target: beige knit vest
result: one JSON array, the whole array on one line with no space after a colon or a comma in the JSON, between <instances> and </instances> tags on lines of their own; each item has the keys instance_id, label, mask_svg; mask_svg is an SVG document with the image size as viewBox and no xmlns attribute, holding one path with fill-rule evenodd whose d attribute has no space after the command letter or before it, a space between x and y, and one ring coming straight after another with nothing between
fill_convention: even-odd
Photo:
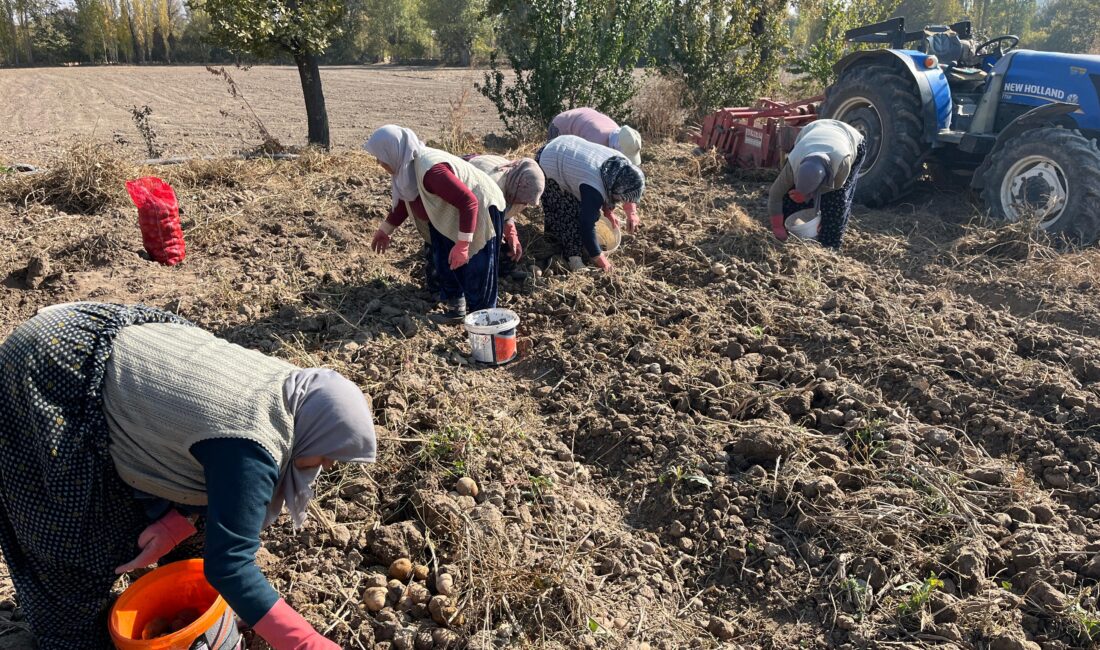
<instances>
[{"instance_id":1,"label":"beige knit vest","mask_svg":"<svg viewBox=\"0 0 1100 650\"><path fill-rule=\"evenodd\" d=\"M802 129L794 146L788 157L792 170L796 172L803 159L813 153L823 153L828 156L831 174L828 190L840 189L848 178L862 136L859 131L847 124L836 120L823 119L813 122Z\"/></svg>"},{"instance_id":2,"label":"beige knit vest","mask_svg":"<svg viewBox=\"0 0 1100 650\"><path fill-rule=\"evenodd\" d=\"M190 453L192 444L212 438L237 438L255 441L271 454L282 472L290 458L293 441L293 419L286 407L283 384L298 369L290 364L224 341L198 328L171 324L147 324L124 328L115 339L107 367L104 388L104 407L110 431L109 450L121 479L137 490L184 505L206 505L204 469Z\"/></svg>"},{"instance_id":3,"label":"beige knit vest","mask_svg":"<svg viewBox=\"0 0 1100 650\"><path fill-rule=\"evenodd\" d=\"M466 161L441 150L425 147L417 155L415 162L417 180L421 198L432 225L443 235L452 241L457 241L459 230L459 214L456 208L424 188L423 179L430 168L439 163L447 163L457 178L475 195L478 201L477 221L470 246L470 256L476 255L496 233L489 212L490 205L503 212L506 204L503 194L499 187L489 176Z\"/></svg>"}]
</instances>

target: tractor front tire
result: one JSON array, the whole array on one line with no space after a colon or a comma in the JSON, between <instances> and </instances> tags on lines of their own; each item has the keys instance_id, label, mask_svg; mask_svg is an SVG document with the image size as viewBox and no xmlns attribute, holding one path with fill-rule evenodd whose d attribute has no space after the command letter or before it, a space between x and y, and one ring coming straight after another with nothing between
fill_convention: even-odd
<instances>
[{"instance_id":1,"label":"tractor front tire","mask_svg":"<svg viewBox=\"0 0 1100 650\"><path fill-rule=\"evenodd\" d=\"M867 151L856 188L855 200L870 207L879 207L899 199L912 190L921 173L923 163L931 147L924 139L921 98L916 83L898 68L877 65L857 65L846 69L835 83L826 89L826 97L820 112L822 117L843 121L853 126L863 134Z\"/></svg>"},{"instance_id":2,"label":"tractor front tire","mask_svg":"<svg viewBox=\"0 0 1100 650\"><path fill-rule=\"evenodd\" d=\"M985 174L982 198L994 217L1006 221L1016 221L1022 218L1036 218L1038 226L1050 234L1075 244L1090 245L1100 240L1100 151L1095 140L1089 139L1076 130L1059 127L1045 127L1030 130L1012 138L990 154L992 160Z\"/></svg>"}]
</instances>

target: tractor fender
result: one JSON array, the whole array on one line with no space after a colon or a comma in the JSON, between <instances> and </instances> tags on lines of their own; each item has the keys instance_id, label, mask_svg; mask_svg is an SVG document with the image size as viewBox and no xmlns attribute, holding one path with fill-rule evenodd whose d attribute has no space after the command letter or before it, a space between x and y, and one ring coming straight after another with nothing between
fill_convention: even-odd
<instances>
[{"instance_id":1,"label":"tractor fender","mask_svg":"<svg viewBox=\"0 0 1100 650\"><path fill-rule=\"evenodd\" d=\"M1080 105L1061 102L1053 102L1048 104L1034 108L1016 118L997 134L995 141L980 166L976 169L971 181L971 187L975 189L983 189L985 173L989 167L994 157L1004 143L1031 129L1041 126L1061 123L1060 117L1076 112L1080 109ZM1074 123L1070 120L1064 126L1074 127Z\"/></svg>"},{"instance_id":2,"label":"tractor fender","mask_svg":"<svg viewBox=\"0 0 1100 650\"><path fill-rule=\"evenodd\" d=\"M918 90L922 106L922 115L924 123L924 140L933 144L937 142L937 135L939 131L950 127L952 101L950 89L946 77L941 69L937 66L931 69L918 68L916 61L926 58L927 54L914 50L899 50L884 49L853 52L841 59L832 67L838 76L853 65L875 63L895 64L899 61L909 73Z\"/></svg>"}]
</instances>

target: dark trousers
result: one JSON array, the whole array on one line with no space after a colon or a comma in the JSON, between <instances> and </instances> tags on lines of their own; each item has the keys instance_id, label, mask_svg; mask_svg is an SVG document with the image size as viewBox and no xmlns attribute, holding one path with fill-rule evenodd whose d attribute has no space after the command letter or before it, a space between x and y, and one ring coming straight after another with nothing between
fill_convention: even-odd
<instances>
[{"instance_id":1,"label":"dark trousers","mask_svg":"<svg viewBox=\"0 0 1100 650\"><path fill-rule=\"evenodd\" d=\"M450 269L449 256L455 243L431 227L432 255L435 269L439 279L441 298L446 301L465 296L467 310L471 312L496 307L498 295L498 276L503 224L503 213L494 207L490 207L489 211L496 233L476 255L471 256L467 263L455 270Z\"/></svg>"}]
</instances>

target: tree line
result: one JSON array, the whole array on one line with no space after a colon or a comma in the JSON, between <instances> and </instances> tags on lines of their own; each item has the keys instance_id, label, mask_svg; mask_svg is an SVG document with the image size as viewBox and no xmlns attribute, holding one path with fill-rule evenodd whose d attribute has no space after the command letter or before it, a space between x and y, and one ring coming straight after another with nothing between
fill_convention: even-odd
<instances>
[{"instance_id":1,"label":"tree line","mask_svg":"<svg viewBox=\"0 0 1100 650\"><path fill-rule=\"evenodd\" d=\"M905 16L911 27L971 17L979 34L1013 33L1022 37L1025 46L1055 51L1100 52L1100 14L1093 0L798 0L792 3L782 0L637 0L625 3L637 22L649 22L646 35L631 27L631 38L641 37L641 62L663 64L684 55L700 64L708 64L706 39L718 33L751 48L751 39L763 36L768 27L759 23L762 15L778 24L779 50L794 58L805 55L827 39L826 52L836 49L836 29L871 18ZM70 64L216 63L238 61L240 54L216 39L206 2L217 3L222 0L0 0L0 66L21 66ZM487 63L494 51L505 57L530 47L517 36L516 23L527 23L532 16L548 16L545 0L346 0L339 3L327 48L319 55L321 64L406 63L443 63L462 66ZM595 2L549 2L561 8L607 11L607 3ZM727 33L723 20L748 21L736 23ZM685 42L685 36L698 38L696 43ZM260 9L271 3L255 0ZM274 60L291 61L281 53Z\"/></svg>"},{"instance_id":2,"label":"tree line","mask_svg":"<svg viewBox=\"0 0 1100 650\"><path fill-rule=\"evenodd\" d=\"M722 105L742 105L775 90L807 94L831 82L833 64L851 47L843 38L846 29L900 15L907 18L907 29L970 17L977 41L1003 34L1019 35L1023 47L1081 53L1100 53L1100 15L1093 0L831 0L787 0L72 0L72 6L55 0L0 0L0 65L35 65L76 62L107 63L276 62L293 63L298 69L305 102L310 143L328 149L329 133L319 66L326 63L417 62L435 61L463 65L487 61L489 67L477 89L494 104L508 130L519 138L538 132L562 109L589 105L624 121L641 84L635 69L641 65L661 75L673 91L656 103L671 104L696 118ZM784 70L793 74L780 89L779 81Z\"/></svg>"}]
</instances>

